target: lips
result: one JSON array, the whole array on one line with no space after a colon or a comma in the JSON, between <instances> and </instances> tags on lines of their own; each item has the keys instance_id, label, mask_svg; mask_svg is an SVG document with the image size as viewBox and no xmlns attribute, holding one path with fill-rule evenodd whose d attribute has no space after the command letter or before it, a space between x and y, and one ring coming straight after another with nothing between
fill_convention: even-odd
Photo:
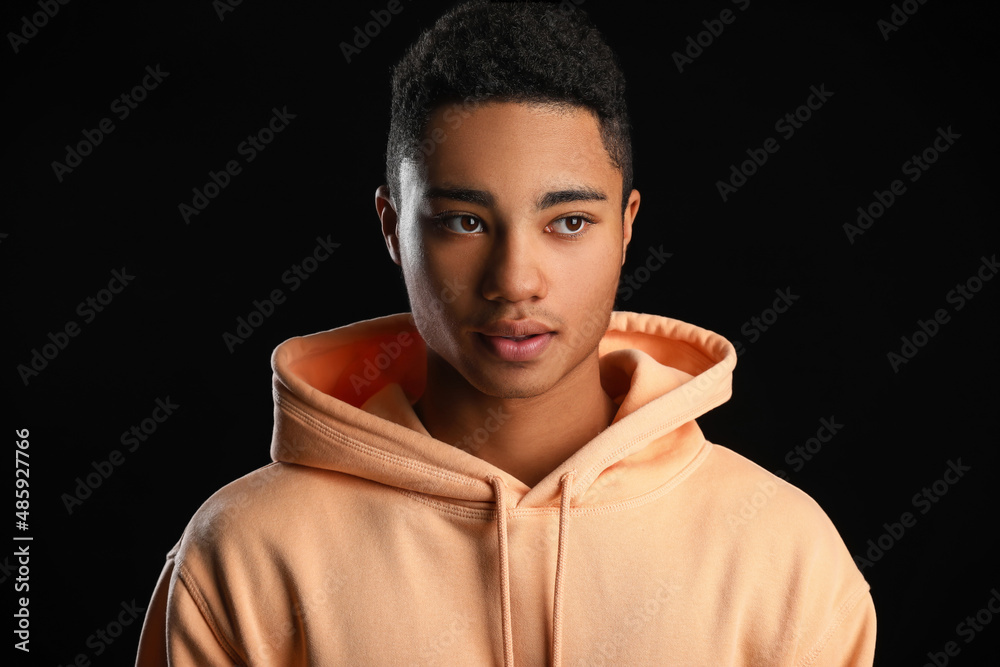
<instances>
[{"instance_id":1,"label":"lips","mask_svg":"<svg viewBox=\"0 0 1000 667\"><path fill-rule=\"evenodd\" d=\"M504 361L513 362L530 361L542 354L556 334L551 327L534 320L503 320L491 324L475 332L476 337L482 341L488 350Z\"/></svg>"},{"instance_id":2,"label":"lips","mask_svg":"<svg viewBox=\"0 0 1000 667\"><path fill-rule=\"evenodd\" d=\"M500 320L479 328L477 332L490 336L495 336L512 338L530 336L553 332L553 328L539 321L527 319L522 319L518 320Z\"/></svg>"}]
</instances>

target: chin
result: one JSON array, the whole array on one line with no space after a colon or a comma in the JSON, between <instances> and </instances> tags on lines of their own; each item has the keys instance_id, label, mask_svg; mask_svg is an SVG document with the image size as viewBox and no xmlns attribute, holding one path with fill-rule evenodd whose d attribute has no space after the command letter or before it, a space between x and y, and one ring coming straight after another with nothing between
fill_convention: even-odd
<instances>
[{"instance_id":1,"label":"chin","mask_svg":"<svg viewBox=\"0 0 1000 667\"><path fill-rule=\"evenodd\" d=\"M479 391L488 396L501 399L521 399L532 398L545 393L552 385L540 381L523 379L519 381L511 378L505 378L477 376L473 377L467 375L466 380Z\"/></svg>"}]
</instances>

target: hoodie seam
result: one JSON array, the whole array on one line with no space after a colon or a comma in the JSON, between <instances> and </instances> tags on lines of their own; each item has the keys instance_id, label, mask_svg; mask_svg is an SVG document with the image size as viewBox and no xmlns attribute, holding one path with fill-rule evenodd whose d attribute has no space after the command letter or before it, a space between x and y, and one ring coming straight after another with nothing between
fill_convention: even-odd
<instances>
[{"instance_id":1,"label":"hoodie seam","mask_svg":"<svg viewBox=\"0 0 1000 667\"><path fill-rule=\"evenodd\" d=\"M704 438L698 453L678 473L662 484L638 496L604 505L587 507L583 506L570 507L567 511L568 516L602 515L635 508L655 501L682 483L699 468L711 452L714 444ZM415 501L444 513L465 518L481 520L491 520L494 510L461 507L426 497L426 494L396 487L390 487L395 491ZM520 517L558 515L561 508L553 506L546 507L512 508L509 511L511 518Z\"/></svg>"},{"instance_id":2,"label":"hoodie seam","mask_svg":"<svg viewBox=\"0 0 1000 667\"><path fill-rule=\"evenodd\" d=\"M232 644L225 638L213 616L210 607L193 575L184 563L178 563L178 577L188 592L219 645L226 652L236 665L244 665Z\"/></svg>"},{"instance_id":3,"label":"hoodie seam","mask_svg":"<svg viewBox=\"0 0 1000 667\"><path fill-rule=\"evenodd\" d=\"M571 507L568 511L569 516L601 515L631 509L654 502L682 483L699 468L710 453L713 446L707 439L703 439L699 453L676 474L664 483L640 495L604 505ZM549 506L536 508L521 508L512 510L512 516L524 516L558 514L560 508Z\"/></svg>"},{"instance_id":4,"label":"hoodie seam","mask_svg":"<svg viewBox=\"0 0 1000 667\"><path fill-rule=\"evenodd\" d=\"M715 397L709 397L696 406L664 423L652 428L610 452L604 457L595 463L582 478L588 479L596 469L598 472L594 479L613 462L621 459L620 455L640 443L651 438L659 437L662 432L668 432L695 419L709 410L725 401L731 394L731 389L723 392L724 396L722 400L714 403ZM588 489L593 481L587 485Z\"/></svg>"},{"instance_id":5,"label":"hoodie seam","mask_svg":"<svg viewBox=\"0 0 1000 667\"><path fill-rule=\"evenodd\" d=\"M871 589L867 582L863 582L853 594L842 604L835 617L823 634L805 656L797 663L798 667L808 667L814 664L825 649L830 639L836 631L863 599L865 593Z\"/></svg>"},{"instance_id":6,"label":"hoodie seam","mask_svg":"<svg viewBox=\"0 0 1000 667\"><path fill-rule=\"evenodd\" d=\"M475 519L492 520L495 510L489 509L479 509L462 507L439 501L428 498L422 493L396 487L389 487L393 490L415 501L445 513L464 518Z\"/></svg>"},{"instance_id":7,"label":"hoodie seam","mask_svg":"<svg viewBox=\"0 0 1000 667\"><path fill-rule=\"evenodd\" d=\"M703 463L711 452L713 445L707 439L703 439L699 451L692 460L688 463L675 475L661 485L642 494L631 498L606 505L591 507L578 507L569 511L570 515L598 515L631 509L651 503L670 492L689 478Z\"/></svg>"},{"instance_id":8,"label":"hoodie seam","mask_svg":"<svg viewBox=\"0 0 1000 667\"><path fill-rule=\"evenodd\" d=\"M415 463L399 455L384 452L331 428L282 396L276 395L276 400L291 417L296 418L305 426L334 439L362 454L377 460L387 462L406 469L415 470L429 474L436 477L471 487L477 486L475 479L459 475L425 463Z\"/></svg>"}]
</instances>

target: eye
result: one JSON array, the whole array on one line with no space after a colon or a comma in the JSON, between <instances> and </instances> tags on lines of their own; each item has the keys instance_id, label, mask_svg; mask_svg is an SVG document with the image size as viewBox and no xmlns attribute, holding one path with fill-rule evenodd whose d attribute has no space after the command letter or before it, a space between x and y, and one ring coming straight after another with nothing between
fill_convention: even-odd
<instances>
[{"instance_id":1,"label":"eye","mask_svg":"<svg viewBox=\"0 0 1000 667\"><path fill-rule=\"evenodd\" d=\"M557 233L567 235L577 235L584 231L591 222L587 219L581 216L568 216L559 219L550 224L548 228Z\"/></svg>"},{"instance_id":2,"label":"eye","mask_svg":"<svg viewBox=\"0 0 1000 667\"><path fill-rule=\"evenodd\" d=\"M482 221L472 215L462 214L457 215L451 214L438 217L439 224L449 231L459 234L468 234L477 233L483 231L483 226Z\"/></svg>"}]
</instances>

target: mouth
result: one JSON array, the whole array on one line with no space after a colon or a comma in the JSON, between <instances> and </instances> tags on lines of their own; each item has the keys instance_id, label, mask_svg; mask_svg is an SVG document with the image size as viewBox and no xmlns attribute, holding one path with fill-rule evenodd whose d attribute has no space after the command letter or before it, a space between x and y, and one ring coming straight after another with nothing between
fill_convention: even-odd
<instances>
[{"instance_id":1,"label":"mouth","mask_svg":"<svg viewBox=\"0 0 1000 667\"><path fill-rule=\"evenodd\" d=\"M476 332L476 336L490 352L504 361L513 362L531 361L541 355L557 333L542 323L531 320L509 320L496 322Z\"/></svg>"}]
</instances>

